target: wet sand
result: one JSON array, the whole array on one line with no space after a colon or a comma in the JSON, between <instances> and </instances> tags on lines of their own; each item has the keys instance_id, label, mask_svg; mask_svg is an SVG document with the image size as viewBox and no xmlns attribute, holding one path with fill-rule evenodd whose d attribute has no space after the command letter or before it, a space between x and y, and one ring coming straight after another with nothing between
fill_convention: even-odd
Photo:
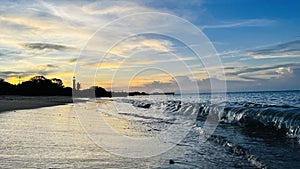
<instances>
[{"instance_id":1,"label":"wet sand","mask_svg":"<svg viewBox=\"0 0 300 169\"><path fill-rule=\"evenodd\" d=\"M62 105L73 102L72 97L68 96L0 96L0 113L2 112L9 111L25 109L31 109L43 107L47 107L51 106Z\"/></svg>"},{"instance_id":2,"label":"wet sand","mask_svg":"<svg viewBox=\"0 0 300 169\"><path fill-rule=\"evenodd\" d=\"M157 167L166 160L161 160L161 158L141 159L134 159L111 154L112 153L106 151L92 141L82 128L74 110L73 112L74 105L70 104L71 105L64 105L34 109L11 111L7 113L0 113L0 130L1 134L0 141L0 168L148 168ZM26 101L31 100L26 97Z\"/></svg>"}]
</instances>

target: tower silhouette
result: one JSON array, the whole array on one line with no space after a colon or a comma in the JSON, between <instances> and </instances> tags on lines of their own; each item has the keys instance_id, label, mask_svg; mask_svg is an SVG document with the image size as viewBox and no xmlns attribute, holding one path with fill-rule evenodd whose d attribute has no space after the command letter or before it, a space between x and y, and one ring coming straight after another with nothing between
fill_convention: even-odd
<instances>
[{"instance_id":1,"label":"tower silhouette","mask_svg":"<svg viewBox=\"0 0 300 169\"><path fill-rule=\"evenodd\" d=\"M73 90L76 90L76 80L74 75L73 77L73 81L72 79L73 83Z\"/></svg>"},{"instance_id":2,"label":"tower silhouette","mask_svg":"<svg viewBox=\"0 0 300 169\"><path fill-rule=\"evenodd\" d=\"M77 83L77 90L80 90L81 86L81 85L78 81Z\"/></svg>"}]
</instances>

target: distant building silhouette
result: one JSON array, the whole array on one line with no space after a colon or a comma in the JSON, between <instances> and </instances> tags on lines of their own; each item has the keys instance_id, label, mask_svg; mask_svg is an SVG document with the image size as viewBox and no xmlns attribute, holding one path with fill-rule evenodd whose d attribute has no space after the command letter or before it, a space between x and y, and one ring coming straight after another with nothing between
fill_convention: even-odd
<instances>
[{"instance_id":1,"label":"distant building silhouette","mask_svg":"<svg viewBox=\"0 0 300 169\"><path fill-rule=\"evenodd\" d=\"M20 85L21 83L21 76L20 75L18 76L19 82L18 84Z\"/></svg>"},{"instance_id":2,"label":"distant building silhouette","mask_svg":"<svg viewBox=\"0 0 300 169\"><path fill-rule=\"evenodd\" d=\"M78 81L77 83L77 90L80 90L81 86L81 85Z\"/></svg>"}]
</instances>

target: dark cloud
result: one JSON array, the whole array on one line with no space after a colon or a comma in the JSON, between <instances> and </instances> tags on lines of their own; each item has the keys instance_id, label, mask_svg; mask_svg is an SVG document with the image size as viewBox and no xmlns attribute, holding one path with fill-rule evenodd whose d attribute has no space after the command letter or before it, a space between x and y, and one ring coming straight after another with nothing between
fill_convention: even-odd
<instances>
[{"instance_id":1,"label":"dark cloud","mask_svg":"<svg viewBox=\"0 0 300 169\"><path fill-rule=\"evenodd\" d=\"M77 58L73 58L67 61L70 63L75 63L77 60Z\"/></svg>"},{"instance_id":2,"label":"dark cloud","mask_svg":"<svg viewBox=\"0 0 300 169\"><path fill-rule=\"evenodd\" d=\"M233 72L226 73L226 76L238 76L242 78L247 79L247 77L245 76L241 76L241 74L247 73L251 73L261 71L265 71L269 70L276 69L284 67L298 68L300 67L300 63L289 63L285 64L282 64L270 66L258 67L254 68L248 67L241 68L237 68L235 69L239 69L241 70L237 70ZM228 71L230 69L231 70L233 69L234 71L234 67L229 67L231 68L227 69Z\"/></svg>"},{"instance_id":3,"label":"dark cloud","mask_svg":"<svg viewBox=\"0 0 300 169\"><path fill-rule=\"evenodd\" d=\"M51 68L59 68L59 66L50 64L47 64L46 67Z\"/></svg>"},{"instance_id":4,"label":"dark cloud","mask_svg":"<svg viewBox=\"0 0 300 169\"><path fill-rule=\"evenodd\" d=\"M287 56L300 56L300 40L297 40L293 41L279 44L277 45L271 46L267 48L254 50L248 50L247 52L251 55L255 56L260 55L270 56L272 55Z\"/></svg>"},{"instance_id":5,"label":"dark cloud","mask_svg":"<svg viewBox=\"0 0 300 169\"><path fill-rule=\"evenodd\" d=\"M26 43L24 44L23 45L23 46L29 49L45 50L46 49L52 50L63 51L72 49L73 48L63 45L56 44L44 43Z\"/></svg>"},{"instance_id":6,"label":"dark cloud","mask_svg":"<svg viewBox=\"0 0 300 169\"><path fill-rule=\"evenodd\" d=\"M6 49L0 49L0 53L1 59L10 59L10 60L14 58L16 59L20 59L22 57L20 56L22 53L21 51Z\"/></svg>"},{"instance_id":7,"label":"dark cloud","mask_svg":"<svg viewBox=\"0 0 300 169\"><path fill-rule=\"evenodd\" d=\"M15 71L3 71L1 72L0 73L0 77L4 79L11 77L26 76L32 75L35 73L31 72L27 72Z\"/></svg>"},{"instance_id":8,"label":"dark cloud","mask_svg":"<svg viewBox=\"0 0 300 169\"><path fill-rule=\"evenodd\" d=\"M19 71L4 71L0 72L0 78L7 79L5 78L13 77L24 76L22 77L29 76L33 76L37 74L42 75L44 76L49 74L50 73L54 71L50 71L42 70L40 71L23 71L25 72Z\"/></svg>"},{"instance_id":9,"label":"dark cloud","mask_svg":"<svg viewBox=\"0 0 300 169\"><path fill-rule=\"evenodd\" d=\"M45 76L47 75L58 71L60 67L56 65L51 64L47 64L45 65L41 65L37 66L40 68L38 70L32 69L24 71L1 71L0 74L0 78L1 78L5 79L10 77L25 76L33 76L37 74Z\"/></svg>"},{"instance_id":10,"label":"dark cloud","mask_svg":"<svg viewBox=\"0 0 300 169\"><path fill-rule=\"evenodd\" d=\"M300 43L300 40L296 40L294 41L288 42L277 45L277 48L286 48L296 46L294 47L299 47Z\"/></svg>"},{"instance_id":11,"label":"dark cloud","mask_svg":"<svg viewBox=\"0 0 300 169\"><path fill-rule=\"evenodd\" d=\"M260 80L264 80L266 79L254 77L246 76L238 76L241 78L247 80L256 81ZM277 73L276 72L276 74L277 74Z\"/></svg>"},{"instance_id":12,"label":"dark cloud","mask_svg":"<svg viewBox=\"0 0 300 169\"><path fill-rule=\"evenodd\" d=\"M242 78L249 80L251 81L233 80L228 80L226 81L227 85L227 90L230 91L252 91L281 90L299 90L300 88L300 68L295 68L288 74L280 75L278 74L274 77L269 79L265 79L246 76Z\"/></svg>"},{"instance_id":13,"label":"dark cloud","mask_svg":"<svg viewBox=\"0 0 300 169\"><path fill-rule=\"evenodd\" d=\"M0 71L0 75L3 76L8 76L12 74L21 74L25 72L11 71L2 71L1 73Z\"/></svg>"},{"instance_id":14,"label":"dark cloud","mask_svg":"<svg viewBox=\"0 0 300 169\"><path fill-rule=\"evenodd\" d=\"M232 70L236 69L236 67L225 67L224 70Z\"/></svg>"}]
</instances>

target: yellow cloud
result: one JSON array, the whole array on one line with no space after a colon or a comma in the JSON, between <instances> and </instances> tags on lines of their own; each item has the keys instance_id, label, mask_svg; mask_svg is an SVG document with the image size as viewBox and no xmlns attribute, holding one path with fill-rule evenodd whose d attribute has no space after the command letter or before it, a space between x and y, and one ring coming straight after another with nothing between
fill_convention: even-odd
<instances>
[{"instance_id":1,"label":"yellow cloud","mask_svg":"<svg viewBox=\"0 0 300 169\"><path fill-rule=\"evenodd\" d=\"M34 28L45 29L51 29L58 28L57 24L53 24L53 21L45 20L39 20L25 17L15 16L1 16L0 19L1 22L8 22L12 23L26 26Z\"/></svg>"},{"instance_id":2,"label":"yellow cloud","mask_svg":"<svg viewBox=\"0 0 300 169\"><path fill-rule=\"evenodd\" d=\"M146 39L142 41L141 44L145 46L153 49L158 51L165 52L169 52L170 50L170 48L172 44L171 42L165 40L161 41L163 40L148 39Z\"/></svg>"}]
</instances>

